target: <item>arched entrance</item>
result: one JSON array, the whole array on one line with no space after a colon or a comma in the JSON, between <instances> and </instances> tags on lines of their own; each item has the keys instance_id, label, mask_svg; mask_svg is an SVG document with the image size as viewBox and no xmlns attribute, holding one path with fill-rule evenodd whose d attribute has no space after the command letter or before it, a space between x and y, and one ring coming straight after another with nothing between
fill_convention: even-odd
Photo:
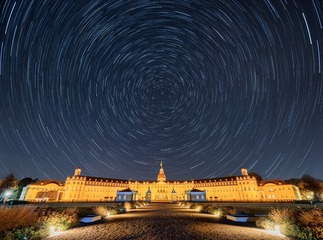
<instances>
[{"instance_id":1,"label":"arched entrance","mask_svg":"<svg viewBox=\"0 0 323 240\"><path fill-rule=\"evenodd\" d=\"M172 199L169 199L168 194L165 190L157 190L156 195L155 193L154 201L169 201Z\"/></svg>"}]
</instances>

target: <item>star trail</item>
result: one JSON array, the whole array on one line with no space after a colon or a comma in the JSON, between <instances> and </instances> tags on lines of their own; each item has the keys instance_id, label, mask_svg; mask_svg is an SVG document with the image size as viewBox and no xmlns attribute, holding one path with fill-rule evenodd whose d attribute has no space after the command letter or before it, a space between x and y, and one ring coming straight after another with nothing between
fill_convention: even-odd
<instances>
[{"instance_id":1,"label":"star trail","mask_svg":"<svg viewBox=\"0 0 323 240\"><path fill-rule=\"evenodd\" d=\"M74 173L74 168L80 167L84 175L129 179L156 179L160 161L163 161L167 179L193 179L224 176L240 174L240 168L244 167L265 177L286 179L307 174L322 179L323 161L323 54L323 2L319 0L245 1L236 0L200 1L183 0L179 1L102 1L2 0L0 4L0 179L11 172L18 178L24 177L62 179Z\"/></svg>"}]
</instances>

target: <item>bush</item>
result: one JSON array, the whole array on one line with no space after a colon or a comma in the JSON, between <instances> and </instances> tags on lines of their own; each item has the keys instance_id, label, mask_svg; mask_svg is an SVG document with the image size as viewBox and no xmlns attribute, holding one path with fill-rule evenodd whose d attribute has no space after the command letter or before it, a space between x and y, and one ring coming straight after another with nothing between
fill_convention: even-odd
<instances>
[{"instance_id":1,"label":"bush","mask_svg":"<svg viewBox=\"0 0 323 240\"><path fill-rule=\"evenodd\" d=\"M229 214L232 215L238 214L238 210L236 208L229 206L227 206L223 208L225 215Z\"/></svg>"},{"instance_id":2,"label":"bush","mask_svg":"<svg viewBox=\"0 0 323 240\"><path fill-rule=\"evenodd\" d=\"M96 215L100 215L102 217L106 217L107 215L108 210L107 207L103 206L98 206L94 208L93 211Z\"/></svg>"},{"instance_id":3,"label":"bush","mask_svg":"<svg viewBox=\"0 0 323 240\"><path fill-rule=\"evenodd\" d=\"M55 226L55 228L61 231L64 231L68 229L76 226L79 224L78 213L76 208L68 208L62 211L52 211L48 216L44 216L39 219L40 226L39 233L40 231L40 236L45 237L49 235L49 230L51 226Z\"/></svg>"},{"instance_id":4,"label":"bush","mask_svg":"<svg viewBox=\"0 0 323 240\"><path fill-rule=\"evenodd\" d=\"M323 227L322 225L320 226L314 226L311 228L314 236L318 239L323 239Z\"/></svg>"},{"instance_id":5,"label":"bush","mask_svg":"<svg viewBox=\"0 0 323 240\"><path fill-rule=\"evenodd\" d=\"M143 206L143 203L139 202L137 202L134 204L135 208L139 208Z\"/></svg>"},{"instance_id":6,"label":"bush","mask_svg":"<svg viewBox=\"0 0 323 240\"><path fill-rule=\"evenodd\" d=\"M9 208L0 208L0 217L1 221L0 228L0 240L11 240L15 239L19 240L25 237L29 240L34 240L43 239L49 236L50 232L50 227L53 226L57 230L63 231L79 225L79 218L94 212L103 213L106 217L108 210L110 215L117 214L122 205L120 204L116 204L111 207L101 206L93 208L88 207L82 208L68 208L64 209L42 208L33 208L28 206ZM126 206L131 203L125 203Z\"/></svg>"},{"instance_id":7,"label":"bush","mask_svg":"<svg viewBox=\"0 0 323 240\"><path fill-rule=\"evenodd\" d=\"M295 221L287 221L280 224L280 229L281 233L285 235L285 236L292 237L297 237L302 230L301 229L298 225L293 222Z\"/></svg>"},{"instance_id":8,"label":"bush","mask_svg":"<svg viewBox=\"0 0 323 240\"><path fill-rule=\"evenodd\" d=\"M200 212L202 212L204 207L202 204L196 204L195 208L193 208Z\"/></svg>"},{"instance_id":9,"label":"bush","mask_svg":"<svg viewBox=\"0 0 323 240\"><path fill-rule=\"evenodd\" d=\"M296 219L296 212L287 208L283 209L274 209L270 212L269 217L274 222L277 224L282 224L286 222L288 222L295 223Z\"/></svg>"},{"instance_id":10,"label":"bush","mask_svg":"<svg viewBox=\"0 0 323 240\"><path fill-rule=\"evenodd\" d=\"M306 226L321 226L323 222L323 210L315 207L315 208L308 210L303 210L300 212L299 219L302 224Z\"/></svg>"},{"instance_id":11,"label":"bush","mask_svg":"<svg viewBox=\"0 0 323 240\"><path fill-rule=\"evenodd\" d=\"M107 207L107 209L110 215L115 215L119 213L120 213L119 210L120 208L117 206L113 206L115 207Z\"/></svg>"},{"instance_id":12,"label":"bush","mask_svg":"<svg viewBox=\"0 0 323 240\"><path fill-rule=\"evenodd\" d=\"M197 206L197 204L195 203L193 203L189 205L190 210L191 209L195 209Z\"/></svg>"},{"instance_id":13,"label":"bush","mask_svg":"<svg viewBox=\"0 0 323 240\"><path fill-rule=\"evenodd\" d=\"M215 206L209 205L204 205L202 210L200 211L206 213L213 214L216 208Z\"/></svg>"},{"instance_id":14,"label":"bush","mask_svg":"<svg viewBox=\"0 0 323 240\"><path fill-rule=\"evenodd\" d=\"M261 217L256 220L256 226L263 229L268 230L274 230L275 224L271 219L265 217Z\"/></svg>"},{"instance_id":15,"label":"bush","mask_svg":"<svg viewBox=\"0 0 323 240\"><path fill-rule=\"evenodd\" d=\"M323 209L314 208L309 210L302 209L298 210L282 209L273 209L270 213L268 218L259 218L256 222L256 226L268 230L273 230L275 225L279 225L281 233L289 237L293 237L299 239L309 239L314 240L319 239L323 239L323 228L322 224L323 220Z\"/></svg>"},{"instance_id":16,"label":"bush","mask_svg":"<svg viewBox=\"0 0 323 240\"><path fill-rule=\"evenodd\" d=\"M225 211L223 210L225 209L219 208L215 208L213 212L211 213L213 214L218 218L225 217L226 215Z\"/></svg>"},{"instance_id":17,"label":"bush","mask_svg":"<svg viewBox=\"0 0 323 240\"><path fill-rule=\"evenodd\" d=\"M27 227L16 229L12 229L14 230L4 232L2 235L0 233L0 238L4 240L11 240L15 239L20 240L24 240L25 236L28 240L36 240L41 239L40 233L39 232L39 228L36 226L29 226L31 227Z\"/></svg>"},{"instance_id":18,"label":"bush","mask_svg":"<svg viewBox=\"0 0 323 240\"><path fill-rule=\"evenodd\" d=\"M10 207L1 207L0 210L0 217L1 221L0 228L0 232L16 228L26 227L27 226L31 226L36 223L37 223L37 214L33 208L27 205L28 206Z\"/></svg>"},{"instance_id":19,"label":"bush","mask_svg":"<svg viewBox=\"0 0 323 240\"><path fill-rule=\"evenodd\" d=\"M188 207L186 208L191 208L192 203L188 202L183 202L183 206Z\"/></svg>"},{"instance_id":20,"label":"bush","mask_svg":"<svg viewBox=\"0 0 323 240\"><path fill-rule=\"evenodd\" d=\"M129 202L125 202L124 205L123 205L126 210L131 209L133 208L132 204Z\"/></svg>"},{"instance_id":21,"label":"bush","mask_svg":"<svg viewBox=\"0 0 323 240\"><path fill-rule=\"evenodd\" d=\"M316 240L318 239L314 237L312 232L311 228L307 227L305 227L301 229L297 236L297 239L308 240L308 239L312 240Z\"/></svg>"},{"instance_id":22,"label":"bush","mask_svg":"<svg viewBox=\"0 0 323 240\"><path fill-rule=\"evenodd\" d=\"M115 215L119 213L120 213L120 207L118 207L117 205L112 207L108 206L98 206L93 209L93 211L94 213L103 217L105 217L109 214L110 215Z\"/></svg>"},{"instance_id":23,"label":"bush","mask_svg":"<svg viewBox=\"0 0 323 240\"><path fill-rule=\"evenodd\" d=\"M314 240L319 239L323 239L323 226L306 226L308 227L303 226L297 237L300 239L309 239Z\"/></svg>"}]
</instances>

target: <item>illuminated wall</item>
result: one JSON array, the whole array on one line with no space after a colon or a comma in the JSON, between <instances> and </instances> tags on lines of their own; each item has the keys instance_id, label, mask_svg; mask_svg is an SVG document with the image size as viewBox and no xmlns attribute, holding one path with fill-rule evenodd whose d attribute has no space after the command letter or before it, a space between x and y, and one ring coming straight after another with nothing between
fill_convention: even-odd
<instances>
[{"instance_id":1,"label":"illuminated wall","mask_svg":"<svg viewBox=\"0 0 323 240\"><path fill-rule=\"evenodd\" d=\"M122 190L128 188L128 180L105 179L107 178L90 177L86 176L75 175L71 177L67 177L65 184L65 189L62 201L88 202L95 201L115 201L116 196L117 194L117 190ZM79 174L80 174L80 171L75 171Z\"/></svg>"},{"instance_id":2,"label":"illuminated wall","mask_svg":"<svg viewBox=\"0 0 323 240\"><path fill-rule=\"evenodd\" d=\"M25 200L33 202L58 201L62 200L62 198L64 191L64 186L63 182L59 181L49 180L42 180L44 181L39 181L37 182L24 187L22 193L20 197L20 200Z\"/></svg>"},{"instance_id":3,"label":"illuminated wall","mask_svg":"<svg viewBox=\"0 0 323 240\"><path fill-rule=\"evenodd\" d=\"M270 180L268 181L261 181L259 187L259 191L261 194L261 200L264 201L288 201L299 200L298 194L299 190L297 187L280 180Z\"/></svg>"},{"instance_id":4,"label":"illuminated wall","mask_svg":"<svg viewBox=\"0 0 323 240\"><path fill-rule=\"evenodd\" d=\"M149 201L167 202L187 200L187 192L194 190L205 191L205 201L227 201L238 202L267 201L274 202L298 200L299 192L298 188L281 180L262 181L258 182L255 177L249 176L247 169L242 169L242 176L236 176L219 178L184 181L167 181L162 164L156 181L135 181L94 177L81 175L81 169L76 169L74 175L66 179L65 184L55 181L46 180L31 184L24 188L23 193L21 198L30 201L62 201L71 202L116 201L117 192L129 189L133 191L133 200L140 200L145 201L149 195Z\"/></svg>"}]
</instances>

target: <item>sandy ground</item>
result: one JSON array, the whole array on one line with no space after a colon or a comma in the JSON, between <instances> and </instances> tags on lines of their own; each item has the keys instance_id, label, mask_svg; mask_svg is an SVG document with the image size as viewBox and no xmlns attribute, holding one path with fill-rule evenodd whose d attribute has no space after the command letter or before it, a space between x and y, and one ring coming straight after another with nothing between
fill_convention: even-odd
<instances>
[{"instance_id":1,"label":"sandy ground","mask_svg":"<svg viewBox=\"0 0 323 240\"><path fill-rule=\"evenodd\" d=\"M274 235L253 227L247 224L237 224L233 222L225 220L219 220L209 214L203 214L199 213L194 210L181 207L175 204L162 204L154 203L147 206L137 209L132 210L128 213L112 216L108 218L107 222L77 228L69 230L57 236L49 238L52 240L64 239L69 240L73 239L78 240L113 239L128 239L157 240L166 240L170 239L175 240L211 239L244 240L263 240L290 239L288 238Z\"/></svg>"}]
</instances>

